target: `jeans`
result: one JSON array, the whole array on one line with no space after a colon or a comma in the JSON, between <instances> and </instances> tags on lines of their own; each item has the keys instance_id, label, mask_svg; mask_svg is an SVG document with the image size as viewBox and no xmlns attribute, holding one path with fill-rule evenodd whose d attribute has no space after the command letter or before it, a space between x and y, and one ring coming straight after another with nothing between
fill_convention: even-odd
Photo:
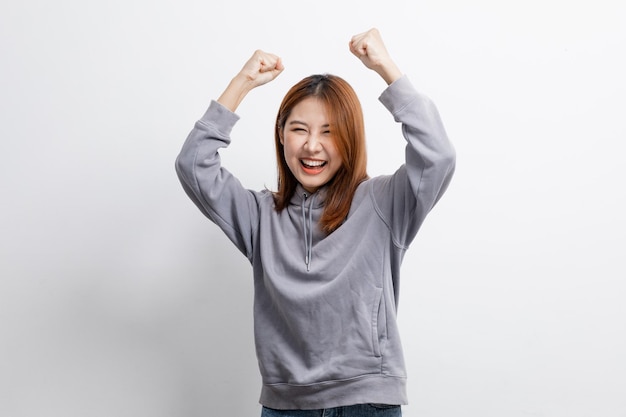
<instances>
[{"instance_id":1,"label":"jeans","mask_svg":"<svg viewBox=\"0 0 626 417\"><path fill-rule=\"evenodd\" d=\"M346 406L326 409L310 410L275 410L263 406L261 417L401 417L401 407L397 405L367 404L357 404L359 405Z\"/></svg>"}]
</instances>

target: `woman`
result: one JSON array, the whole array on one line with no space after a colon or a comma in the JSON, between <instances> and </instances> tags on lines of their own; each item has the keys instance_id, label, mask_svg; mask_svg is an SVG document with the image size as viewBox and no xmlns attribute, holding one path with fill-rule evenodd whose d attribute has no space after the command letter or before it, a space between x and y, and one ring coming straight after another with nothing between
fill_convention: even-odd
<instances>
[{"instance_id":1,"label":"woman","mask_svg":"<svg viewBox=\"0 0 626 417\"><path fill-rule=\"evenodd\" d=\"M230 132L238 118L234 112L249 91L276 78L284 70L280 57L257 50L191 131L176 162L177 172L187 194L207 217L217 224L252 263L255 289L254 306L255 345L263 383L260 401L264 416L400 416L402 404L406 404L405 368L396 319L401 261L423 220L446 189L454 171L455 155L433 103L417 92L391 59L376 28L352 37L349 49L370 69L379 74L389 85L379 98L400 124L406 141L406 162L392 175L369 179L366 173L365 140L362 112L356 94L343 79L330 75L313 75L299 82L286 95L277 114L275 137L278 166L278 191L246 191L234 176L221 166L218 150L230 144Z\"/></svg>"}]
</instances>

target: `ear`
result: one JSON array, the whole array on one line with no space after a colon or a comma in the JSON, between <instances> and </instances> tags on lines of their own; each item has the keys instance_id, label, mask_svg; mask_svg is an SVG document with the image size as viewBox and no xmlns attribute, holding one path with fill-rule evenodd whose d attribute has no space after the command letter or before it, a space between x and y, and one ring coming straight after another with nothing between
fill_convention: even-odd
<instances>
[{"instance_id":1,"label":"ear","mask_svg":"<svg viewBox=\"0 0 626 417\"><path fill-rule=\"evenodd\" d=\"M278 133L280 142L284 147L284 139L283 128L279 128Z\"/></svg>"}]
</instances>

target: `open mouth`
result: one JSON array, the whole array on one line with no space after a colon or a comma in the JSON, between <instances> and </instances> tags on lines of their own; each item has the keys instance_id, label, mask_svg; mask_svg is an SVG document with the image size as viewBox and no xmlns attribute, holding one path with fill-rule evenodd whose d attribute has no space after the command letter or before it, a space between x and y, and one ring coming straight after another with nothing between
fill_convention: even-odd
<instances>
[{"instance_id":1,"label":"open mouth","mask_svg":"<svg viewBox=\"0 0 626 417\"><path fill-rule=\"evenodd\" d=\"M308 170L319 170L324 167L327 163L327 161L317 160L315 160L301 159L300 162L303 167Z\"/></svg>"}]
</instances>

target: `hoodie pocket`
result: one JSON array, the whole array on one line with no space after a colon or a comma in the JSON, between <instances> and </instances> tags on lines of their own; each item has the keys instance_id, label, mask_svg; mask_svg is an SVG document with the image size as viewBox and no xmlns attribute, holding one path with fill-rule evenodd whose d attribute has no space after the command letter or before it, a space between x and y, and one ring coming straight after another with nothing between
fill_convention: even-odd
<instances>
[{"instance_id":1,"label":"hoodie pocket","mask_svg":"<svg viewBox=\"0 0 626 417\"><path fill-rule=\"evenodd\" d=\"M372 327L372 342L373 352L376 357L380 357L382 356L381 352L380 341L381 336L379 330L379 322L381 317L382 319L381 310L383 307L383 303L382 299L383 293L383 288L376 288L374 294L375 294L374 299L372 310L372 321L371 319Z\"/></svg>"}]
</instances>

